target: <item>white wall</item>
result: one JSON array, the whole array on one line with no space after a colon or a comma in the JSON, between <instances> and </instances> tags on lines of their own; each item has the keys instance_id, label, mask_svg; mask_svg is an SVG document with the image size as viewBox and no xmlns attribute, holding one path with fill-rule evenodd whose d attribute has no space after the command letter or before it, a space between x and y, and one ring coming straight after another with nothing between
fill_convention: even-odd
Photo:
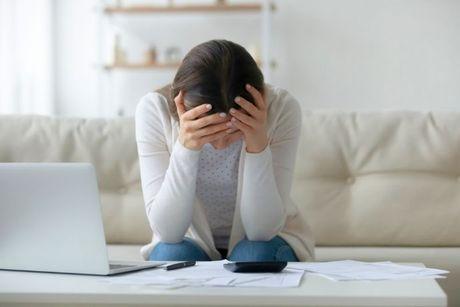
<instances>
[{"instance_id":1,"label":"white wall","mask_svg":"<svg viewBox=\"0 0 460 307\"><path fill-rule=\"evenodd\" d=\"M436 0L278 0L273 27L273 54L278 65L273 74L273 83L288 89L300 100L304 108L382 109L387 108L428 109L460 109L460 65L460 1ZM97 0L55 0L57 14L55 21L57 26L56 61L57 84L56 99L60 115L97 116L101 114L98 102L98 75L94 65L97 60L97 21L93 8ZM151 43L155 43L160 52L167 46L174 45L181 47L184 52L197 43L212 38L227 38L247 46L259 38L259 18L250 13L239 16L218 16L198 15L191 17L178 16L162 17L153 20L146 16L114 18L113 22L127 35L124 43L133 61L142 58L142 50ZM120 72L107 74L115 88L112 99L114 112L120 104L127 106L127 114L131 114L138 99L142 94L171 80L175 72L136 71Z\"/></svg>"},{"instance_id":2,"label":"white wall","mask_svg":"<svg viewBox=\"0 0 460 307\"><path fill-rule=\"evenodd\" d=\"M94 11L94 7L97 1L93 0L54 0L54 26L55 48L55 92L56 110L59 115L78 116L98 116L98 76L95 67L97 59L97 16Z\"/></svg>"},{"instance_id":3,"label":"white wall","mask_svg":"<svg viewBox=\"0 0 460 307\"><path fill-rule=\"evenodd\" d=\"M378 109L383 108L407 108L422 109L445 108L460 109L460 1L402 0L348 0L302 1L282 0L278 23L279 34L277 38L284 53L283 61L277 76L278 83L288 88L301 99L305 107L312 108ZM302 3L296 10L294 3Z\"/></svg>"}]
</instances>

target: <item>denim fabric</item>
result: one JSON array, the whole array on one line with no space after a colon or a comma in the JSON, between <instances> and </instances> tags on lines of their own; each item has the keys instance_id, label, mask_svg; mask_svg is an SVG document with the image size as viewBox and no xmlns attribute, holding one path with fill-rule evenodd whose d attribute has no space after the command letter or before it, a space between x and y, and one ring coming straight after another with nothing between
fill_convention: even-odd
<instances>
[{"instance_id":1,"label":"denim fabric","mask_svg":"<svg viewBox=\"0 0 460 307\"><path fill-rule=\"evenodd\" d=\"M284 261L295 262L299 261L289 244L279 236L275 236L274 238L268 241L251 241L246 238L237 243L227 259L231 261Z\"/></svg>"},{"instance_id":2,"label":"denim fabric","mask_svg":"<svg viewBox=\"0 0 460 307\"><path fill-rule=\"evenodd\" d=\"M268 241L251 241L246 238L237 243L227 259L231 261L289 261L294 262L299 261L294 252L287 242L280 237L277 236ZM156 245L150 255L149 260L156 261L209 261L211 260L199 245L194 242L191 238L185 237L183 241L178 243L167 243L161 242Z\"/></svg>"},{"instance_id":3,"label":"denim fabric","mask_svg":"<svg viewBox=\"0 0 460 307\"><path fill-rule=\"evenodd\" d=\"M210 258L200 246L191 239L185 236L184 240L178 243L168 243L162 242L158 243L152 251L149 257L149 260L156 261L210 261Z\"/></svg>"}]
</instances>

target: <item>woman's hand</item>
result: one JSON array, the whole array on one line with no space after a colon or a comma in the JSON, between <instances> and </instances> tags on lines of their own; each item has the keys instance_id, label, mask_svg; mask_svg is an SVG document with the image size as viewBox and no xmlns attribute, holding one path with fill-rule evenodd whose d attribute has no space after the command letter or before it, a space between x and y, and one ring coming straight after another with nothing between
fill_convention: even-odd
<instances>
[{"instance_id":1,"label":"woman's hand","mask_svg":"<svg viewBox=\"0 0 460 307\"><path fill-rule=\"evenodd\" d=\"M267 109L265 100L262 94L255 88L247 83L246 88L253 98L254 98L255 104L248 101L241 97L236 97L235 102L243 108L247 113L245 113L240 110L231 109L230 114L232 115L231 122L234 126L243 132L243 136L246 144L246 152L253 153L258 153L264 150L268 144L267 127L266 128L267 116Z\"/></svg>"},{"instance_id":2,"label":"woman's hand","mask_svg":"<svg viewBox=\"0 0 460 307\"><path fill-rule=\"evenodd\" d=\"M228 132L228 126L226 125L229 121L227 114L223 113L225 116L221 117L222 112L200 117L210 110L213 106L210 104L202 104L194 108L187 111L185 109L184 100L182 90L174 99L180 121L180 125L179 140L184 147L194 150L201 150L204 144L208 143L223 137L226 138L228 143L230 143L242 136L242 132L237 130L231 133Z\"/></svg>"}]
</instances>

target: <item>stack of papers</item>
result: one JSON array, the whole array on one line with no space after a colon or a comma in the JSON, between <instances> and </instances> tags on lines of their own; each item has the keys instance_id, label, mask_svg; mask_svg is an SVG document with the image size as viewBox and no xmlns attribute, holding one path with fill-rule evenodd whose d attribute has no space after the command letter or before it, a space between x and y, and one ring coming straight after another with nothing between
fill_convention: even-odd
<instances>
[{"instance_id":1,"label":"stack of papers","mask_svg":"<svg viewBox=\"0 0 460 307\"><path fill-rule=\"evenodd\" d=\"M432 278L446 278L440 274L450 273L448 271L422 267L396 264L390 261L378 262L363 262L351 260L345 260L341 261L321 262L293 262L288 264L287 268L301 270L308 272L311 274L319 275L334 281L365 280L396 280L409 279Z\"/></svg>"},{"instance_id":2,"label":"stack of papers","mask_svg":"<svg viewBox=\"0 0 460 307\"><path fill-rule=\"evenodd\" d=\"M198 261L195 266L187 267L175 270L166 271L163 266L138 272L100 279L102 281L114 284L147 285L165 289L172 289L184 287L199 287L203 286L222 287L264 287L269 288L274 287L283 288L299 286L305 272L310 275L318 275L334 281L381 280L395 280L429 278L445 278L442 274L450 273L448 271L430 268L396 264L389 261L379 262L363 262L351 260L324 262L290 262L286 268L280 273L234 273L226 270L223 266L229 260L219 261Z\"/></svg>"},{"instance_id":3,"label":"stack of papers","mask_svg":"<svg viewBox=\"0 0 460 307\"><path fill-rule=\"evenodd\" d=\"M195 266L187 267L179 269L167 271L162 267L159 267L138 272L111 277L106 277L100 280L114 284L147 285L154 286L165 289L179 288L189 286L242 287L298 287L304 274L304 270L292 269L285 268L281 273L234 273L229 271L224 268L223 264L230 262L227 260L219 261L198 261Z\"/></svg>"}]
</instances>

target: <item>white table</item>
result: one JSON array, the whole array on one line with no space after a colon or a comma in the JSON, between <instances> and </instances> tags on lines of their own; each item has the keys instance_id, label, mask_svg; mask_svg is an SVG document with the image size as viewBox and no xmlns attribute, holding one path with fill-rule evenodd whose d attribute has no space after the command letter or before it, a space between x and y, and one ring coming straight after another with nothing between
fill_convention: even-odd
<instances>
[{"instance_id":1,"label":"white table","mask_svg":"<svg viewBox=\"0 0 460 307\"><path fill-rule=\"evenodd\" d=\"M185 288L166 290L145 286L135 286L103 283L99 281L102 277L75 275L4 271L0 271L0 306L15 305L31 306L33 303L50 305L54 303L69 306L79 304L97 306L118 304L131 305L149 304L155 306L189 306L193 305L202 306L208 305L231 306L408 306L447 306L447 297L434 279L405 280L397 281L357 281L335 282L322 277L305 274L299 288L227 288L205 287ZM413 265L424 266L418 263Z\"/></svg>"}]
</instances>

